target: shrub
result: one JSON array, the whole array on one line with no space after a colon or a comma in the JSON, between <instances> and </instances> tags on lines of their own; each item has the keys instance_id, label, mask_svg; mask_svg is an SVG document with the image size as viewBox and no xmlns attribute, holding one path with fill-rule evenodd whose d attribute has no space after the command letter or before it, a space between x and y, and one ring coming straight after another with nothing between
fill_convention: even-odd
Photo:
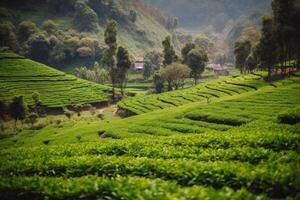
<instances>
[{"instance_id":1,"label":"shrub","mask_svg":"<svg viewBox=\"0 0 300 200\"><path fill-rule=\"evenodd\" d=\"M17 44L16 36L15 32L15 28L11 23L7 23L3 22L5 23L0 23L0 46L4 47L5 46L9 48L11 50L16 50Z\"/></svg>"},{"instance_id":2,"label":"shrub","mask_svg":"<svg viewBox=\"0 0 300 200\"><path fill-rule=\"evenodd\" d=\"M278 117L278 121L279 123L290 124L296 124L300 122L300 107L297 107L297 108L290 110L279 115L278 115L277 119Z\"/></svg>"},{"instance_id":3,"label":"shrub","mask_svg":"<svg viewBox=\"0 0 300 200\"><path fill-rule=\"evenodd\" d=\"M53 35L51 34L56 34L58 32L59 28L58 26L54 21L50 20L47 20L43 22L42 26L43 30L45 30L48 34Z\"/></svg>"},{"instance_id":4,"label":"shrub","mask_svg":"<svg viewBox=\"0 0 300 200\"><path fill-rule=\"evenodd\" d=\"M99 113L97 116L99 119L104 120L104 117L103 113Z\"/></svg>"},{"instance_id":5,"label":"shrub","mask_svg":"<svg viewBox=\"0 0 300 200\"><path fill-rule=\"evenodd\" d=\"M28 40L30 37L40 31L38 29L36 25L36 24L30 21L24 21L20 23L19 26L17 34L18 40L21 44L22 43Z\"/></svg>"},{"instance_id":6,"label":"shrub","mask_svg":"<svg viewBox=\"0 0 300 200\"><path fill-rule=\"evenodd\" d=\"M44 139L43 144L48 145L50 142L50 140L45 140Z\"/></svg>"},{"instance_id":7,"label":"shrub","mask_svg":"<svg viewBox=\"0 0 300 200\"><path fill-rule=\"evenodd\" d=\"M67 109L64 109L64 113L67 118L70 119L71 119L74 114L75 113Z\"/></svg>"},{"instance_id":8,"label":"shrub","mask_svg":"<svg viewBox=\"0 0 300 200\"><path fill-rule=\"evenodd\" d=\"M36 123L36 122L38 118L38 114L34 113L30 113L28 117L29 121L33 127L34 123Z\"/></svg>"}]
</instances>

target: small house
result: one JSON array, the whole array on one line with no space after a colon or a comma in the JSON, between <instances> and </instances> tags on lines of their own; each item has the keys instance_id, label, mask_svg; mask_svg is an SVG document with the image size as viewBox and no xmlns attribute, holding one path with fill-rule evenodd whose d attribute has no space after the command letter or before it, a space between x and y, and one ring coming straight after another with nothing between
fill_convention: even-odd
<instances>
[{"instance_id":1,"label":"small house","mask_svg":"<svg viewBox=\"0 0 300 200\"><path fill-rule=\"evenodd\" d=\"M137 57L136 59L135 57L134 66L134 70L136 71L140 71L144 70L144 58L142 57Z\"/></svg>"}]
</instances>

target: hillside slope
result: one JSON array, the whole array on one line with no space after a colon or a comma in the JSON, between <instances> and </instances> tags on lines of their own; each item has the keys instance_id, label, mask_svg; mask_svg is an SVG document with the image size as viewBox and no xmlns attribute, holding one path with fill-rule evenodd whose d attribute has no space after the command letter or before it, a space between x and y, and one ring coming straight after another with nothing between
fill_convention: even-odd
<instances>
[{"instance_id":1,"label":"hillside slope","mask_svg":"<svg viewBox=\"0 0 300 200\"><path fill-rule=\"evenodd\" d=\"M107 21L112 19L118 22L118 44L124 46L130 50L130 53L136 56L141 55L155 48L159 49L162 47L161 43L166 36L171 34L167 27L167 17L163 16L159 11L139 0L129 0L125 3L119 0L109 1L104 0L100 1L87 0L83 1L87 7L83 8L89 12L91 12L82 18L88 23L93 19L92 17L94 14L97 22L90 28L95 30L90 34L97 39L102 45L104 48L104 31ZM80 28L80 22L75 18L76 12L76 3L81 1L71 0L66 2L62 2L53 0L49 1L44 0L40 0L31 4L30 1L22 2L13 0L11 1L4 1L0 3L0 7L8 9L8 13L13 13L10 19L14 25L28 19L41 27L43 22L50 19L59 25L60 29L64 31L74 30L80 32L87 32L87 30ZM6 12L0 15L3 19L8 19L2 16L11 15ZM132 18L131 13L136 16L133 21Z\"/></svg>"},{"instance_id":2,"label":"hillside slope","mask_svg":"<svg viewBox=\"0 0 300 200\"><path fill-rule=\"evenodd\" d=\"M287 124L280 121L278 117L280 113L287 112L281 116L291 117L290 113L297 112L294 108L299 107L300 97L299 89L300 79L298 73L297 77L275 82L273 86L266 86L254 91L219 99L210 104L200 102L190 103L183 106L164 109L109 123L105 122L94 124L83 123L65 128L48 127L37 134L31 134L29 138L25 133L0 141L0 147L9 147L0 151L0 190L7 199L32 197L30 198L71 199L77 198L92 199L104 196L109 199L221 199L225 197L229 199L298 199L299 195L299 148L299 124ZM47 145L33 138L41 138L44 133L56 132L61 134L53 134L54 142ZM80 141L75 144L65 144L65 138L74 137L80 133L82 137Z\"/></svg>"},{"instance_id":3,"label":"hillside slope","mask_svg":"<svg viewBox=\"0 0 300 200\"><path fill-rule=\"evenodd\" d=\"M118 103L119 108L123 111L128 115L135 114L140 114L149 112L170 107L177 107L188 103L195 102L206 102L209 100L214 101L223 97L236 95L251 91L255 91L261 87L270 85L263 80L263 72L260 73L228 77L224 77L217 80L206 81L190 88L186 89L168 92L160 94L155 94L138 97L133 97L125 99Z\"/></svg>"},{"instance_id":4,"label":"hillside slope","mask_svg":"<svg viewBox=\"0 0 300 200\"><path fill-rule=\"evenodd\" d=\"M203 0L192 1L190 0L144 0L148 3L155 6L165 13L179 17L179 22L181 26L188 28L204 26L212 25L218 30L222 30L228 21L234 20L242 15L248 15L255 11L256 12L270 8L270 4L271 0L225 0L221 1Z\"/></svg>"},{"instance_id":5,"label":"hillside slope","mask_svg":"<svg viewBox=\"0 0 300 200\"><path fill-rule=\"evenodd\" d=\"M33 103L32 96L32 92L39 92L42 103L49 107L61 107L69 105L79 104L96 103L107 102L109 97L108 91L110 90L109 87L97 84L74 77L75 76L68 75L63 72L56 70L45 65L22 57L15 54L7 53L0 53L0 97L10 102L15 95L23 95L25 100L29 105Z\"/></svg>"}]
</instances>

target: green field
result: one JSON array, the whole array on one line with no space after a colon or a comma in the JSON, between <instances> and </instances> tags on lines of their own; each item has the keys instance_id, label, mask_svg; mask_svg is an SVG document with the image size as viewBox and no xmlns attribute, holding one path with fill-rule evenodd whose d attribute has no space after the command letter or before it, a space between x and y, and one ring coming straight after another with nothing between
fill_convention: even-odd
<instances>
[{"instance_id":1,"label":"green field","mask_svg":"<svg viewBox=\"0 0 300 200\"><path fill-rule=\"evenodd\" d=\"M165 108L128 118L111 121L93 122L84 121L67 123L62 127L50 125L38 131L24 131L16 136L0 141L0 192L8 198L93 199L250 199L300 199L300 159L299 155L300 143L299 127L300 78L298 73L288 79L275 82L271 84L264 83L259 75L252 75L228 78L199 85L199 92L213 93L214 99L210 105L199 97L199 101L187 101ZM206 90L205 84L214 89ZM182 94L195 90L187 89Z\"/></svg>"},{"instance_id":2,"label":"green field","mask_svg":"<svg viewBox=\"0 0 300 200\"><path fill-rule=\"evenodd\" d=\"M26 101L29 105L33 103L32 96L31 98L33 92L39 92L42 103L49 107L61 107L76 104L99 103L108 101L108 96L109 87L97 84L77 78L74 76L68 75L63 72L56 70L45 65L19 56L14 54L4 53L0 55L0 97L5 99L7 101L11 101L14 96L19 95L23 95Z\"/></svg>"},{"instance_id":3,"label":"green field","mask_svg":"<svg viewBox=\"0 0 300 200\"><path fill-rule=\"evenodd\" d=\"M170 107L178 106L193 102L206 102L209 97L213 102L215 99L219 99L226 96L232 96L243 93L251 91L255 91L261 87L269 85L262 80L263 72L242 76L238 76L226 77L216 80L204 81L196 86L181 90L163 93L164 94L158 94L142 96L138 97L128 98L118 103L119 108L130 112L134 114L140 114L150 112L155 110L162 109Z\"/></svg>"}]
</instances>

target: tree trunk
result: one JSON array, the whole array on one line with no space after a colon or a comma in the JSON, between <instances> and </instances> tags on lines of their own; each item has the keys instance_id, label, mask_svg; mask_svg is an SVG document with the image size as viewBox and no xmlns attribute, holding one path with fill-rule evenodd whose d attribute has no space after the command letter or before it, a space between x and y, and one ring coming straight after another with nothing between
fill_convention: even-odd
<instances>
[{"instance_id":1,"label":"tree trunk","mask_svg":"<svg viewBox=\"0 0 300 200\"><path fill-rule=\"evenodd\" d=\"M16 131L17 128L17 119L16 118L14 125Z\"/></svg>"},{"instance_id":2,"label":"tree trunk","mask_svg":"<svg viewBox=\"0 0 300 200\"><path fill-rule=\"evenodd\" d=\"M112 98L114 102L115 99L115 88L113 84L112 93Z\"/></svg>"},{"instance_id":3,"label":"tree trunk","mask_svg":"<svg viewBox=\"0 0 300 200\"><path fill-rule=\"evenodd\" d=\"M171 82L172 81L168 81L168 91L172 91Z\"/></svg>"},{"instance_id":4,"label":"tree trunk","mask_svg":"<svg viewBox=\"0 0 300 200\"><path fill-rule=\"evenodd\" d=\"M268 81L268 82L272 82L272 67L269 67L268 70L268 79L267 77Z\"/></svg>"}]
</instances>

